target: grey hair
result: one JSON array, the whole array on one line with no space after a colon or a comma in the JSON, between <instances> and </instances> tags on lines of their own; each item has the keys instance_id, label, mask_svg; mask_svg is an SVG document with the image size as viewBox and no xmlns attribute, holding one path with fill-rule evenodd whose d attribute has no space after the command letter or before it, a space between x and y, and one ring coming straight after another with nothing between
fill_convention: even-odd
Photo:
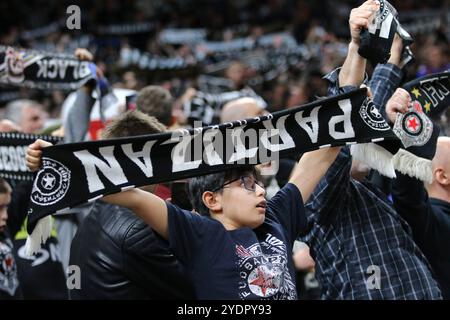
<instances>
[{"instance_id":1,"label":"grey hair","mask_svg":"<svg viewBox=\"0 0 450 320\"><path fill-rule=\"evenodd\" d=\"M35 101L27 99L19 99L8 103L5 108L4 118L12 121L17 124L21 123L22 114L22 110L25 106L38 107L41 105Z\"/></svg>"}]
</instances>

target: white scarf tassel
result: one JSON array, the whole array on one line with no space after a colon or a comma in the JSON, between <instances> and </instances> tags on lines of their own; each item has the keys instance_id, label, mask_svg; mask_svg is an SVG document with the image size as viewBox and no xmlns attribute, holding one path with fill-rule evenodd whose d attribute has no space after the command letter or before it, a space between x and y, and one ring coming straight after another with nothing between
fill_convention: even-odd
<instances>
[{"instance_id":1,"label":"white scarf tassel","mask_svg":"<svg viewBox=\"0 0 450 320\"><path fill-rule=\"evenodd\" d=\"M395 170L393 162L393 156L390 152L383 148L373 143L366 143L364 144L356 144L351 146L351 152L353 159L360 161L366 165L370 168L376 170L381 174L387 177L392 178L396 178Z\"/></svg>"},{"instance_id":2,"label":"white scarf tassel","mask_svg":"<svg viewBox=\"0 0 450 320\"><path fill-rule=\"evenodd\" d=\"M25 246L25 253L27 256L31 256L37 253L41 248L41 244L45 243L48 238L50 237L52 228L52 216L50 215L39 220L32 233L27 238Z\"/></svg>"},{"instance_id":3,"label":"white scarf tassel","mask_svg":"<svg viewBox=\"0 0 450 320\"><path fill-rule=\"evenodd\" d=\"M432 164L431 160L430 160L416 156L408 151L400 148L393 158L394 167L398 171L411 177L414 177L426 183L431 184L433 179L432 170Z\"/></svg>"}]
</instances>

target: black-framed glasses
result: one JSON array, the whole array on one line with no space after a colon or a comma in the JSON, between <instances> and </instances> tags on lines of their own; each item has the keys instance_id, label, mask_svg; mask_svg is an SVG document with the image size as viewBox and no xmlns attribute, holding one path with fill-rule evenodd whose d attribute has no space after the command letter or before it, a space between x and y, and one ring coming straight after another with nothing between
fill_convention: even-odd
<instances>
[{"instance_id":1,"label":"black-framed glasses","mask_svg":"<svg viewBox=\"0 0 450 320\"><path fill-rule=\"evenodd\" d=\"M224 188L230 184L236 181L241 180L241 182L245 189L249 191L255 192L256 190L256 185L260 186L261 188L265 189L265 185L260 181L259 181L253 177L249 176L241 176L241 177L234 179L223 184L223 185L216 188L212 190L212 192L216 192L219 190Z\"/></svg>"}]
</instances>

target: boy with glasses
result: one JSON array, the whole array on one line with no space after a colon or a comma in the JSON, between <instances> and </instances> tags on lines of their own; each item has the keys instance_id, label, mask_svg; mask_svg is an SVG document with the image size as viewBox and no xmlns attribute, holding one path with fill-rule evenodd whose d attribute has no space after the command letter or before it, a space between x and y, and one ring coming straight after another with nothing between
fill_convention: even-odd
<instances>
[{"instance_id":1,"label":"boy with glasses","mask_svg":"<svg viewBox=\"0 0 450 320\"><path fill-rule=\"evenodd\" d=\"M195 292L198 299L296 299L295 274L292 258L292 249L295 238L306 229L306 220L302 199L307 199L320 179L337 156L340 148L327 148L305 154L294 171L288 184L270 200L266 202L264 186L257 180L257 172L253 166L244 166L228 171L194 178L190 180L189 191L194 208L199 214L182 209L150 193L138 189L134 189L103 197L108 202L129 208L140 217L168 242L173 253L189 270L193 278ZM40 139L28 147L27 162L31 170L36 170L40 166L41 148L50 145Z\"/></svg>"}]
</instances>

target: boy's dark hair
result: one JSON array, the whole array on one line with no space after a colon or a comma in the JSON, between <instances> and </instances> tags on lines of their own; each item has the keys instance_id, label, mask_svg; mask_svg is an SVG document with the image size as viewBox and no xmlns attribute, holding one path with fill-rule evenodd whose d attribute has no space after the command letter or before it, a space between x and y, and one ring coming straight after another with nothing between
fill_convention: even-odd
<instances>
[{"instance_id":1,"label":"boy's dark hair","mask_svg":"<svg viewBox=\"0 0 450 320\"><path fill-rule=\"evenodd\" d=\"M188 185L188 192L193 208L201 215L206 216L210 216L209 210L203 202L202 197L203 193L207 191L211 191L227 182L238 178L242 176L249 175L253 175L256 179L258 176L257 172L254 166L249 165L240 167L230 170L226 171L202 176L191 178ZM222 192L222 189L217 191L218 192Z\"/></svg>"},{"instance_id":2,"label":"boy's dark hair","mask_svg":"<svg viewBox=\"0 0 450 320\"><path fill-rule=\"evenodd\" d=\"M0 194L11 193L12 189L11 188L5 179L0 177Z\"/></svg>"},{"instance_id":3,"label":"boy's dark hair","mask_svg":"<svg viewBox=\"0 0 450 320\"><path fill-rule=\"evenodd\" d=\"M147 86L140 90L137 96L136 103L136 109L144 113L155 117L163 124L167 126L171 126L172 115L172 111L173 99L169 91L159 86Z\"/></svg>"},{"instance_id":4,"label":"boy's dark hair","mask_svg":"<svg viewBox=\"0 0 450 320\"><path fill-rule=\"evenodd\" d=\"M158 121L155 117L149 116L143 113L136 110L128 111L122 114L107 125L102 134L102 137L106 139L144 135L158 133L166 131L166 127Z\"/></svg>"}]
</instances>

